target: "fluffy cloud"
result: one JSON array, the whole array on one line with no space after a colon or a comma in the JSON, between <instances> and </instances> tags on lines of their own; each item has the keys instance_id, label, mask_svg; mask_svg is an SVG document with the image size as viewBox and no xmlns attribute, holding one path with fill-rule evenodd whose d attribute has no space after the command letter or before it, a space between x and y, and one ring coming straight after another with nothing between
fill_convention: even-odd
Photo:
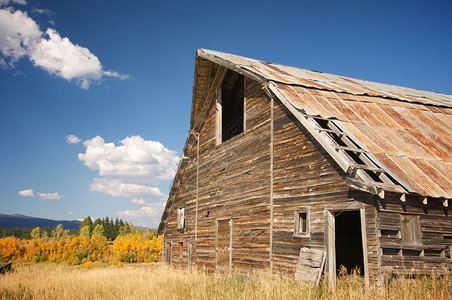
<instances>
[{"instance_id":1,"label":"fluffy cloud","mask_svg":"<svg viewBox=\"0 0 452 300\"><path fill-rule=\"evenodd\" d=\"M135 197L161 197L165 196L158 187L153 187L145 185L136 184L130 183L125 183L118 179L95 178L93 183L90 186L90 190L95 191L102 192L111 195L115 197L122 197L126 198Z\"/></svg>"},{"instance_id":2,"label":"fluffy cloud","mask_svg":"<svg viewBox=\"0 0 452 300\"><path fill-rule=\"evenodd\" d=\"M166 148L158 141L145 140L140 136L133 136L123 139L117 147L114 143L105 143L104 139L98 135L90 140L85 141L84 145L86 149L85 153L81 153L77 156L88 167L99 172L99 176L114 178L133 179L133 183L144 183L155 184L159 181L171 180L174 177L178 161L177 153Z\"/></svg>"},{"instance_id":3,"label":"fluffy cloud","mask_svg":"<svg viewBox=\"0 0 452 300\"><path fill-rule=\"evenodd\" d=\"M118 212L118 215L126 217L140 218L144 217L151 218L159 218L161 215L163 211L165 202L160 202L158 203L149 204L145 206L143 206L137 210L127 210Z\"/></svg>"},{"instance_id":4,"label":"fluffy cloud","mask_svg":"<svg viewBox=\"0 0 452 300\"><path fill-rule=\"evenodd\" d=\"M13 67L15 61L28 54L31 49L40 41L42 34L36 22L29 17L26 12L18 11L13 12L7 9L0 9L0 51L6 58L10 58L9 66Z\"/></svg>"},{"instance_id":5,"label":"fluffy cloud","mask_svg":"<svg viewBox=\"0 0 452 300\"><path fill-rule=\"evenodd\" d=\"M167 196L158 187L160 183L173 179L179 159L176 152L166 148L158 141L145 140L140 136L125 137L117 146L113 143L107 143L99 135L89 140L84 141L85 152L78 155L79 160L92 170L98 172L98 177L94 179L90 186L90 190L104 193L116 197L129 198L133 204L141 206L136 210L125 210L117 213L120 216L133 219L135 224L140 224L144 226L157 226L164 207L164 201Z\"/></svg>"},{"instance_id":6,"label":"fluffy cloud","mask_svg":"<svg viewBox=\"0 0 452 300\"><path fill-rule=\"evenodd\" d=\"M140 198L133 198L132 201L132 203L138 204L140 205L144 205L146 202L144 199Z\"/></svg>"},{"instance_id":7,"label":"fluffy cloud","mask_svg":"<svg viewBox=\"0 0 452 300\"><path fill-rule=\"evenodd\" d=\"M88 89L91 84L101 82L103 77L115 77L121 79L126 79L129 75L124 75L114 71L104 69L98 58L86 48L73 43L66 37L62 38L56 30L48 28L44 34L40 29L36 22L25 13L19 10L14 11L10 8L0 9L0 51L4 58L0 58L0 66L4 68L7 67L14 67L14 63L22 57L27 56L34 65L43 69L52 74L70 81L75 81L82 89ZM7 4L11 1L5 0L0 0L0 7ZM25 4L25 1L19 0L13 2Z\"/></svg>"},{"instance_id":8,"label":"fluffy cloud","mask_svg":"<svg viewBox=\"0 0 452 300\"><path fill-rule=\"evenodd\" d=\"M76 144L80 142L81 140L80 138L76 136L71 134L71 135L66 136L65 139L67 143L72 144Z\"/></svg>"},{"instance_id":9,"label":"fluffy cloud","mask_svg":"<svg viewBox=\"0 0 452 300\"><path fill-rule=\"evenodd\" d=\"M49 39L42 38L30 51L30 59L36 67L38 66L49 72L65 79L69 81L75 78L80 86L85 89L89 87L90 83L98 81L102 78L102 66L98 58L94 55L86 48L73 44L67 37L63 38L53 29L47 29L46 33Z\"/></svg>"},{"instance_id":10,"label":"fluffy cloud","mask_svg":"<svg viewBox=\"0 0 452 300\"><path fill-rule=\"evenodd\" d=\"M52 193L39 193L39 192L37 193L40 198L46 200L59 200L63 198L63 196L59 195L59 193L58 192Z\"/></svg>"},{"instance_id":11,"label":"fluffy cloud","mask_svg":"<svg viewBox=\"0 0 452 300\"><path fill-rule=\"evenodd\" d=\"M134 136L128 137L120 141L120 146L113 143L106 143L99 135L89 140L87 140L83 143L86 149L84 153L79 153L78 158L88 167L92 170L97 171L100 177L94 179L90 187L91 190L105 193L116 197L133 198L145 198L147 199L156 197L161 198L165 196L158 187L159 182L169 180L173 178L175 174L178 161L177 153L166 148L159 142L149 140L145 140L140 136Z\"/></svg>"},{"instance_id":12,"label":"fluffy cloud","mask_svg":"<svg viewBox=\"0 0 452 300\"><path fill-rule=\"evenodd\" d=\"M18 192L20 196L27 197L34 197L34 194L33 189L29 189L25 190L22 190Z\"/></svg>"},{"instance_id":13,"label":"fluffy cloud","mask_svg":"<svg viewBox=\"0 0 452 300\"><path fill-rule=\"evenodd\" d=\"M136 210L129 210L119 211L118 214L121 218L122 217L134 220L134 224L137 224L141 226L153 228L157 228L159 224L161 216L164 210L165 202L159 202L155 203L149 203L144 205L140 208Z\"/></svg>"}]
</instances>

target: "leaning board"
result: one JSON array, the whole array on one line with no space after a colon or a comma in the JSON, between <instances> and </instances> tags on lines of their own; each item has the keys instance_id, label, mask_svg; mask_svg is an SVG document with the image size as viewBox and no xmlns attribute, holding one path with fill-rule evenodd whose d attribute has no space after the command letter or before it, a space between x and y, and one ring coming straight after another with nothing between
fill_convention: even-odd
<instances>
[{"instance_id":1,"label":"leaning board","mask_svg":"<svg viewBox=\"0 0 452 300\"><path fill-rule=\"evenodd\" d=\"M319 283L320 279L324 266L326 257L326 253L322 250L314 249L304 247L300 249L300 252L297 265L295 275L295 279L313 283L317 285Z\"/></svg>"}]
</instances>

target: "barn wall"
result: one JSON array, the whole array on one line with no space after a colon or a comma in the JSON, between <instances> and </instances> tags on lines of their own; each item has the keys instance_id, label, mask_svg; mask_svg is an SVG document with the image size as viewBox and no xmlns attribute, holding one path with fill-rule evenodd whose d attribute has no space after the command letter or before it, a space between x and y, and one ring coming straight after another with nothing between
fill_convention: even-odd
<instances>
[{"instance_id":1,"label":"barn wall","mask_svg":"<svg viewBox=\"0 0 452 300\"><path fill-rule=\"evenodd\" d=\"M191 262L210 270L226 269L224 265L229 262L225 248L230 237L228 232L229 228L223 220L232 220L232 269L240 273L246 273L256 268L265 268L269 266L269 235L270 155L270 100L263 92L259 84L246 79L245 84L246 112L246 131L223 143L216 145L215 122L215 107L211 109L200 133L199 162L198 240L196 246L195 239L196 171L197 160L196 155L196 145L190 155L190 161L183 175L178 193L170 215L165 236L165 243L172 242L171 263L174 267L187 268L189 263L188 254L189 242L193 245ZM185 207L186 225L183 231L176 230L176 212L178 207ZM181 257L179 253L179 242L183 242L184 251ZM216 244L220 250L216 256L215 248ZM216 236L217 223L221 228Z\"/></svg>"},{"instance_id":2,"label":"barn wall","mask_svg":"<svg viewBox=\"0 0 452 300\"><path fill-rule=\"evenodd\" d=\"M179 268L187 268L195 263L210 270L227 270L229 250L232 257L232 269L240 273L270 267L270 162L271 126L270 101L259 84L246 79L245 99L246 132L216 146L215 108L211 109L200 133L199 162L198 241L195 244L195 227L197 148L193 148L169 217L165 237L165 260ZM279 101L275 100L274 116L273 205L274 212L273 225L273 270L293 277L301 247L325 249L325 207L338 211L354 204L364 208L366 219L367 250L370 280L378 275L380 266L376 222L376 210L370 203L364 204L369 195L352 191L344 183L340 172L315 143L303 129L298 126L298 122ZM308 238L294 236L294 211L299 208L310 208L310 234ZM176 210L181 207L185 207L186 225L183 231L176 230ZM228 249L228 238L232 243L232 250Z\"/></svg>"},{"instance_id":3,"label":"barn wall","mask_svg":"<svg viewBox=\"0 0 452 300\"><path fill-rule=\"evenodd\" d=\"M437 200L428 199L428 204L422 203L420 197L406 196L406 202L402 203L397 195L386 195L385 199L375 198L379 205L379 210L377 216L378 233L380 241L381 264L385 273L408 273L443 272L450 267L450 248L452 245L452 218L449 214L448 210ZM420 243L412 243L405 241L402 233L401 216L417 216L420 227Z\"/></svg>"}]
</instances>

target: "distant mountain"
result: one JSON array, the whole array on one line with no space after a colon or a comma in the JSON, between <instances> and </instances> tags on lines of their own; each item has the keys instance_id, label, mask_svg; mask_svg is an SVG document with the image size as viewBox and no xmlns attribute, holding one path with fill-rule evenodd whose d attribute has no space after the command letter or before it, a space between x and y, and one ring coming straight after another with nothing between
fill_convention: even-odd
<instances>
[{"instance_id":1,"label":"distant mountain","mask_svg":"<svg viewBox=\"0 0 452 300\"><path fill-rule=\"evenodd\" d=\"M4 214L0 214L0 228L33 228L37 227L46 228L51 228L55 227L60 224L62 224L64 229L79 229L81 221L74 220L70 221L66 220L55 220L26 216L19 214L10 215Z\"/></svg>"}]
</instances>

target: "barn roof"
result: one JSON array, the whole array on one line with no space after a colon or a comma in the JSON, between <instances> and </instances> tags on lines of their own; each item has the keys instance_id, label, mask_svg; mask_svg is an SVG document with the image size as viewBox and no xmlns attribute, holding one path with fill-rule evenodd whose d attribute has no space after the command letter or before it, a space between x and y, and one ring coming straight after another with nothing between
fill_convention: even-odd
<instances>
[{"instance_id":1,"label":"barn roof","mask_svg":"<svg viewBox=\"0 0 452 300\"><path fill-rule=\"evenodd\" d=\"M215 87L219 85L227 69L236 71L261 83L270 97L278 98L311 134L347 175L346 183L355 188L377 194L387 191L403 194L414 193L421 196L448 199L452 199L452 95L418 90L345 77L276 64L211 50L199 49L196 56L195 77L189 136L184 147L182 158L172 186L159 229L160 234L164 230L182 175L187 163L183 157L191 152L196 142L196 137L204 121L215 94ZM210 85L206 85L212 75L208 66L211 61L221 67L216 72Z\"/></svg>"},{"instance_id":2,"label":"barn roof","mask_svg":"<svg viewBox=\"0 0 452 300\"><path fill-rule=\"evenodd\" d=\"M424 196L440 198L452 198L452 95L431 92L355 79L276 64L210 50L200 49L197 55L261 81L275 97L279 98L313 135L345 171L356 173L356 184L362 183L375 187L374 191L387 190L402 191L401 186L406 192L415 193ZM377 179L381 172L387 175L387 179ZM348 137L345 142L337 140L345 135ZM354 159L359 153L360 159ZM338 131L336 135L330 131ZM356 166L359 170L352 170Z\"/></svg>"}]
</instances>

